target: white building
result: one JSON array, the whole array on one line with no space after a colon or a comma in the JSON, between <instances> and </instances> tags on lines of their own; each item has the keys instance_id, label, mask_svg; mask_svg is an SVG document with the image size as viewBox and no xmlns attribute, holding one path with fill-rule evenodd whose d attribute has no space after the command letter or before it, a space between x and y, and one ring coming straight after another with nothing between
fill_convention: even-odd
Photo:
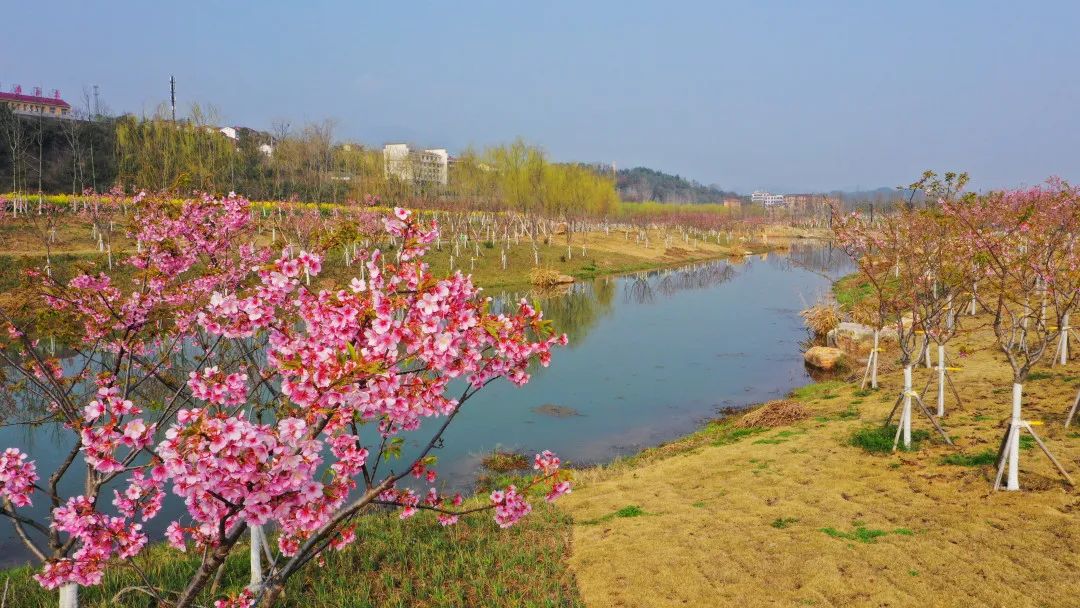
<instances>
[{"instance_id":1,"label":"white building","mask_svg":"<svg viewBox=\"0 0 1080 608\"><path fill-rule=\"evenodd\" d=\"M773 194L763 191L754 191L751 196L751 201L755 203L760 203L765 207L770 207L783 206L785 203L784 195L777 194Z\"/></svg>"},{"instance_id":2,"label":"white building","mask_svg":"<svg viewBox=\"0 0 1080 608\"><path fill-rule=\"evenodd\" d=\"M449 156L446 149L437 149L413 150L406 144L386 144L384 148L384 164L387 177L393 176L403 181L412 181L416 183L435 183L443 185L448 184L448 176Z\"/></svg>"}]
</instances>

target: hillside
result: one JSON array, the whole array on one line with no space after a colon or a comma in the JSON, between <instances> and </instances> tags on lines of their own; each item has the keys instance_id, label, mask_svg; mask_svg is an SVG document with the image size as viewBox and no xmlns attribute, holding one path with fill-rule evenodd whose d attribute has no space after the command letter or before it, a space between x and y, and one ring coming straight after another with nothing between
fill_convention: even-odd
<instances>
[{"instance_id":1,"label":"hillside","mask_svg":"<svg viewBox=\"0 0 1080 608\"><path fill-rule=\"evenodd\" d=\"M617 189L622 200L638 202L645 201L652 201L678 203L696 203L721 202L724 198L739 196L735 193L723 191L715 186L707 186L682 177L643 167L630 168L617 171Z\"/></svg>"}]
</instances>

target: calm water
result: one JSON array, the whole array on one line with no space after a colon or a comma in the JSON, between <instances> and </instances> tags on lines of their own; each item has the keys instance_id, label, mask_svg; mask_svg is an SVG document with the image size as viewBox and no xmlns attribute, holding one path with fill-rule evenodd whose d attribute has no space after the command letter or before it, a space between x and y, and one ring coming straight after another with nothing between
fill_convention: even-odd
<instances>
[{"instance_id":1,"label":"calm water","mask_svg":"<svg viewBox=\"0 0 1080 608\"><path fill-rule=\"evenodd\" d=\"M540 297L545 314L570 336L570 346L555 351L550 368L537 370L528 386L516 388L504 381L493 383L468 402L446 434L445 447L437 452L442 483L449 489L469 488L482 455L498 448L530 453L549 448L572 463L599 463L686 434L726 407L742 407L781 396L809 380L799 346L807 336L797 312L830 288L827 276L839 276L851 268L841 254L827 246L802 244L787 254L756 256L739 263L718 262L640 275L604 278L574 285L568 292ZM30 431L20 427L0 427L0 448L16 445L37 458L39 474L45 476L65 456L67 436L51 426ZM0 529L0 567L27 560L25 549L6 522ZM148 529L158 535L178 512L180 505L169 503ZM407 436L406 457L430 439L423 429ZM82 482L72 477L63 491L76 493ZM525 294L495 293L496 300L511 301ZM39 513L46 501L39 493L34 499Z\"/></svg>"}]
</instances>

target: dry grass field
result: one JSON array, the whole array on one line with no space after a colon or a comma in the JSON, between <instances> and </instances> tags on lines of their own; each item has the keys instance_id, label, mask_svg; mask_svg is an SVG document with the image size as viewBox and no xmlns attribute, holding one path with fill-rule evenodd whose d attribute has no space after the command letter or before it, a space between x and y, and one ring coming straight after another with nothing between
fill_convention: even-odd
<instances>
[{"instance_id":1,"label":"dry grass field","mask_svg":"<svg viewBox=\"0 0 1080 608\"><path fill-rule=\"evenodd\" d=\"M957 407L950 393L943 423L957 446L948 447L935 435L927 436L914 451L887 452L873 453L852 444L852 436L862 430L864 442L874 438L901 387L901 372L886 372L878 391L858 390L858 383L830 381L796 390L791 397L809 410L810 418L785 426L740 428L736 419L711 424L692 436L607 467L582 472L573 494L559 505L575 518L570 562L586 605L600 607L732 606L988 606L1037 607L1080 606L1080 495L1061 480L1038 449L1025 444L1021 453L1021 492L992 492L993 460L1009 409L1012 374L994 349L988 330L981 328L953 340L950 351L968 350L954 379L965 402ZM1080 480L1080 428L1066 430L1061 424L1080 383L1079 359L1064 367L1040 366L1025 388L1025 418L1046 423L1035 427L1068 470ZM924 383L931 370L916 370L916 389ZM915 428L930 430L929 421L916 417ZM932 405L935 388L931 386L926 401Z\"/></svg>"}]
</instances>

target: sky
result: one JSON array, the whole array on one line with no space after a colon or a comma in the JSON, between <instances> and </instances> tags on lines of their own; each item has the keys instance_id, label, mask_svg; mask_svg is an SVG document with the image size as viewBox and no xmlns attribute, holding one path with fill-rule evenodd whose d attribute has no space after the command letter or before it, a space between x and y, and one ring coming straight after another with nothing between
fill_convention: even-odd
<instances>
[{"instance_id":1,"label":"sky","mask_svg":"<svg viewBox=\"0 0 1080 608\"><path fill-rule=\"evenodd\" d=\"M1051 175L1080 180L1080 35L1080 2L911 1L605 2L374 2L344 1L96 2L52 0L47 11L35 2L5 2L3 17L10 25L0 39L0 87L59 89L70 102L82 104L83 90L97 83L102 99L114 113L150 114L168 98L169 75L176 76L179 113L193 102L216 107L222 123L269 130L275 121L288 121L295 131L308 121L336 120L336 137L376 145L394 141L458 150L507 142L519 137L543 147L553 160L616 163L618 167L646 166L741 192L762 189L782 192L866 189L910 183L925 169L969 171L976 189L1036 184Z\"/></svg>"}]
</instances>

